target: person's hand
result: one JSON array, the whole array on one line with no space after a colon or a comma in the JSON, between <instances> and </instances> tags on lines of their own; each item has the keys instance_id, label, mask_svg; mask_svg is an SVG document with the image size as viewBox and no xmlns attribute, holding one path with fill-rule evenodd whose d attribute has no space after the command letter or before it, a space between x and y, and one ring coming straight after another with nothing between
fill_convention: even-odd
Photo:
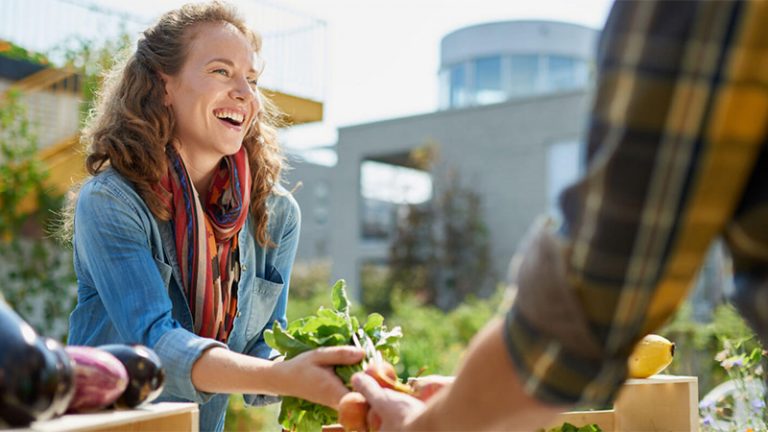
<instances>
[{"instance_id":1,"label":"person's hand","mask_svg":"<svg viewBox=\"0 0 768 432\"><path fill-rule=\"evenodd\" d=\"M349 391L334 371L334 365L345 365L358 363L364 358L364 352L356 347L348 346L324 347L303 353L293 358L274 365L278 373L278 381L277 386L280 394L300 398L336 409L339 401Z\"/></svg>"},{"instance_id":2,"label":"person's hand","mask_svg":"<svg viewBox=\"0 0 768 432\"><path fill-rule=\"evenodd\" d=\"M352 377L353 388L364 396L370 406L367 417L367 423L376 430L388 431L393 430L401 430L425 409L425 402L403 393L380 387L375 379L364 373L356 373ZM380 428L375 427L380 424Z\"/></svg>"},{"instance_id":3,"label":"person's hand","mask_svg":"<svg viewBox=\"0 0 768 432\"><path fill-rule=\"evenodd\" d=\"M453 376L435 375L428 375L421 377L415 377L409 378L407 383L413 388L415 397L426 402L439 391L446 387L451 385L455 379Z\"/></svg>"}]
</instances>

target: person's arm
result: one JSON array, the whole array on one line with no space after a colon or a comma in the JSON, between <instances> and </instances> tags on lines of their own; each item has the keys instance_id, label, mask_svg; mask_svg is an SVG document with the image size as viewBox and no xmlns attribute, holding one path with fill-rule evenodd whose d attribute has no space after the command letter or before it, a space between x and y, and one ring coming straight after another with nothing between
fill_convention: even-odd
<instances>
[{"instance_id":1,"label":"person's arm","mask_svg":"<svg viewBox=\"0 0 768 432\"><path fill-rule=\"evenodd\" d=\"M363 352L354 346L321 348L304 353L288 361L276 362L233 352L222 348L213 348L204 352L192 367L191 379L195 387L200 391L211 393L234 393L294 396L331 407L336 408L341 397L349 391L335 374L334 365L352 364L360 362L363 357Z\"/></svg>"},{"instance_id":2,"label":"person's arm","mask_svg":"<svg viewBox=\"0 0 768 432\"><path fill-rule=\"evenodd\" d=\"M491 323L474 338L458 371L454 382L436 394L426 405L409 396L379 387L374 379L364 374L356 374L353 378L354 389L363 394L372 406L371 412L382 419L382 430L430 431L447 430L465 431L534 430L548 425L548 421L568 407L545 404L527 395L507 353L503 337L503 324L500 319Z\"/></svg>"},{"instance_id":3,"label":"person's arm","mask_svg":"<svg viewBox=\"0 0 768 432\"><path fill-rule=\"evenodd\" d=\"M155 350L166 368L166 393L200 403L206 402L214 392L238 392L294 395L333 407L347 390L333 374L331 365L356 363L362 359L362 351L351 348L328 349L303 355L288 362L272 362L232 352L223 344L212 339L203 338L188 331L172 318L171 305L162 277L147 241L151 214L143 212L136 195L127 196L125 191L102 181L96 181L84 187L78 201L75 223L75 250L79 259L78 276L87 284L94 286L108 317L93 317L93 322L111 321L122 343L141 343ZM73 342L88 344L88 328L75 330L78 335Z\"/></svg>"},{"instance_id":4,"label":"person's arm","mask_svg":"<svg viewBox=\"0 0 768 432\"><path fill-rule=\"evenodd\" d=\"M558 231L546 224L537 227L520 254L516 299L503 324L488 334L503 333L502 353L482 336L456 379L475 381L493 373L512 395L497 394L508 403L487 411L473 402L479 395L460 390L438 395L423 415L426 419L456 418L452 411L464 406L461 416L473 416L476 409L493 418L480 419L483 425L502 425L509 411L540 410L540 404L563 407L577 403L597 408L611 404L626 377L627 358L637 340L661 326L681 304L714 237L722 232L734 211L764 140L768 100L765 87L755 84L764 58L760 53L764 19L768 14L766 2L677 2L648 0L615 2L602 37L597 89L587 142L588 172L562 194L563 223ZM386 416L399 410L418 412L401 397L374 398L371 405ZM515 365L512 374L487 355L502 355ZM406 424L440 429L443 424L421 424L415 413ZM486 368L474 368L475 361L486 362ZM467 384L465 390L478 388Z\"/></svg>"}]
</instances>

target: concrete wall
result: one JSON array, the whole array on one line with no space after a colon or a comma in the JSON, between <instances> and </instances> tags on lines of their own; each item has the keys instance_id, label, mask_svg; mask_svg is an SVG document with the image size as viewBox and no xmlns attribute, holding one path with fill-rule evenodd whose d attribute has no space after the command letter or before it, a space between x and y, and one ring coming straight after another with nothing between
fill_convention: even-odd
<instances>
[{"instance_id":1,"label":"concrete wall","mask_svg":"<svg viewBox=\"0 0 768 432\"><path fill-rule=\"evenodd\" d=\"M293 194L300 205L302 213L302 222L299 247L297 253L297 260L306 262L324 260L330 256L330 235L331 178L334 168L305 162L299 159L291 158L290 163L291 167L284 176L288 182L287 188L293 189Z\"/></svg>"},{"instance_id":2,"label":"concrete wall","mask_svg":"<svg viewBox=\"0 0 768 432\"><path fill-rule=\"evenodd\" d=\"M481 194L487 223L491 234L493 265L498 276L502 276L517 244L534 218L546 211L547 169L547 149L549 145L564 141L580 140L583 134L589 99L588 92L580 91L511 101L500 104L446 111L343 128L339 129L338 162L332 175L330 226L330 251L333 262L332 278L345 278L354 294L359 287L359 273L362 255L370 255L370 248L360 240L361 220L360 165L367 155L404 152L432 141L439 144L441 164L458 169L464 184Z\"/></svg>"}]
</instances>

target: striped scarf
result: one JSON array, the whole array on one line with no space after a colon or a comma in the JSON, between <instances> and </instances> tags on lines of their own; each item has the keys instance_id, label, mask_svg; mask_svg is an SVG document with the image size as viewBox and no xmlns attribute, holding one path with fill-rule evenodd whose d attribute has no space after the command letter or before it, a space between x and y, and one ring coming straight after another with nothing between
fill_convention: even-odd
<instances>
[{"instance_id":1,"label":"striped scarf","mask_svg":"<svg viewBox=\"0 0 768 432\"><path fill-rule=\"evenodd\" d=\"M180 267L183 287L193 316L194 332L201 336L222 341L227 341L237 309L237 282L239 278L238 235L246 220L248 213L251 180L249 166L244 147L234 155L223 158L211 181L207 201L202 205L181 158L175 150L170 148L167 174L162 178L157 191L172 217L178 263Z\"/></svg>"}]
</instances>

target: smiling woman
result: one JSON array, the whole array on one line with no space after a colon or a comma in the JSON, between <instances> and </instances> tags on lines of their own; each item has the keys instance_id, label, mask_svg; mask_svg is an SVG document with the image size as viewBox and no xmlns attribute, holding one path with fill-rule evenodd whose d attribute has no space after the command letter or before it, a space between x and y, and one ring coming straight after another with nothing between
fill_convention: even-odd
<instances>
[{"instance_id":1,"label":"smiling woman","mask_svg":"<svg viewBox=\"0 0 768 432\"><path fill-rule=\"evenodd\" d=\"M90 149L85 165L92 177L83 184L73 205L73 243L78 285L78 303L70 318L70 344L140 343L155 349L167 369L167 384L160 400L199 402L201 430L222 430L229 392L245 393L248 402L258 405L277 400L269 395L295 396L333 407L347 391L333 372L332 365L359 362L363 353L350 347L311 352L282 363L264 341L262 331L277 322L285 327L288 287L299 236L300 213L294 198L280 186L282 155L276 142L272 106L260 94L257 84L260 69L254 66L261 42L231 7L217 2L188 6L164 14L155 25L145 31L134 52L109 75L83 136Z\"/></svg>"}]
</instances>

